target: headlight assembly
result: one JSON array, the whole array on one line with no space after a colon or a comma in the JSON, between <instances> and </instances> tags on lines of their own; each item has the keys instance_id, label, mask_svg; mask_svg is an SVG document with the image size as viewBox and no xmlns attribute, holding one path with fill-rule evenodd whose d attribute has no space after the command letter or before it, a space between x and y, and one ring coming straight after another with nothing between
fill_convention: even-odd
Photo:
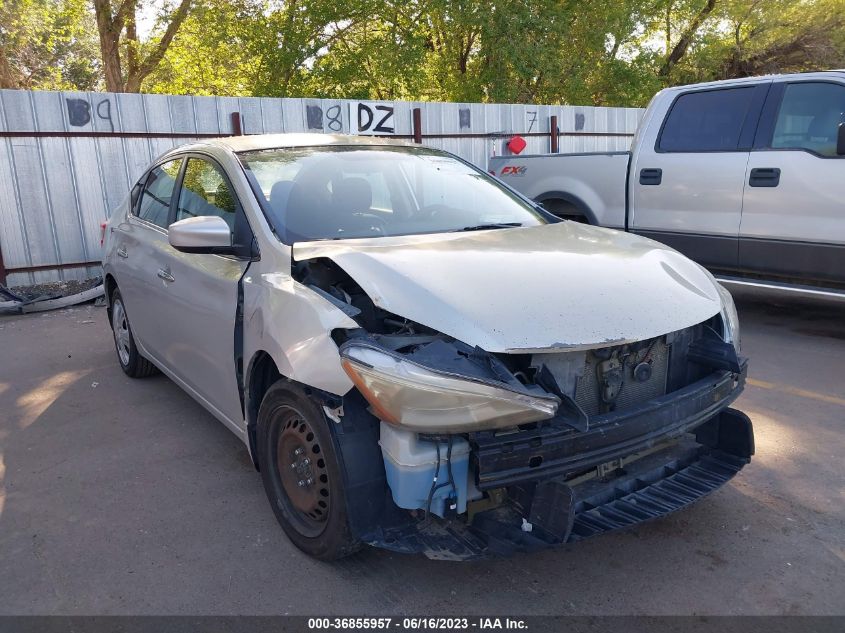
<instances>
[{"instance_id":1,"label":"headlight assembly","mask_svg":"<svg viewBox=\"0 0 845 633\"><path fill-rule=\"evenodd\" d=\"M349 341L340 348L342 367L353 382L372 407L375 414L385 422L420 432L439 433L453 433L514 426L554 417L560 400L552 394L534 395L527 390L521 391L505 383L480 379L443 372L412 362L401 355L361 342Z\"/></svg>"},{"instance_id":2,"label":"headlight assembly","mask_svg":"<svg viewBox=\"0 0 845 633\"><path fill-rule=\"evenodd\" d=\"M726 342L732 343L737 351L740 352L740 329L738 316L733 298L730 292L721 284L717 283L717 288L719 292L721 300L721 315L725 330L724 335Z\"/></svg>"}]
</instances>

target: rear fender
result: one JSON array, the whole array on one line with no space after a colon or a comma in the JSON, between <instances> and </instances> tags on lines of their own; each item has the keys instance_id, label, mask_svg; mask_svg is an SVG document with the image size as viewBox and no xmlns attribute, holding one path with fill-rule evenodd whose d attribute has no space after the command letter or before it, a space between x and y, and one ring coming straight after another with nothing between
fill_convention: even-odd
<instances>
[{"instance_id":1,"label":"rear fender","mask_svg":"<svg viewBox=\"0 0 845 633\"><path fill-rule=\"evenodd\" d=\"M579 214L584 216L590 225L599 225L596 215L587 203L578 196L568 192L555 190L547 192L536 197L535 202L542 203L551 200L562 200L572 205L577 210Z\"/></svg>"}]
</instances>

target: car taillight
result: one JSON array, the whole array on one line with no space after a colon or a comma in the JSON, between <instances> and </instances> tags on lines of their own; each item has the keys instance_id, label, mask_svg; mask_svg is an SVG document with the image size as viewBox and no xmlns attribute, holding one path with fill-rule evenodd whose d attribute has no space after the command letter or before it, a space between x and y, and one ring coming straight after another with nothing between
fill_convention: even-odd
<instances>
[{"instance_id":1,"label":"car taillight","mask_svg":"<svg viewBox=\"0 0 845 633\"><path fill-rule=\"evenodd\" d=\"M101 248L104 244L105 239L107 222L103 222L100 224L101 232L100 244Z\"/></svg>"}]
</instances>

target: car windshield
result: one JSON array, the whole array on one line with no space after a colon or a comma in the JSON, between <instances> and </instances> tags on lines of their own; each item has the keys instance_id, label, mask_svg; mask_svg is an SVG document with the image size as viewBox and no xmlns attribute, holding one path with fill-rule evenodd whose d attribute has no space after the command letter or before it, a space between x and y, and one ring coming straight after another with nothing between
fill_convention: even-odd
<instances>
[{"instance_id":1,"label":"car windshield","mask_svg":"<svg viewBox=\"0 0 845 633\"><path fill-rule=\"evenodd\" d=\"M253 151L239 155L261 204L282 241L289 244L299 241L389 236L536 225L547 223L530 204L481 171L444 152L422 148L379 146L333 146Z\"/></svg>"}]
</instances>

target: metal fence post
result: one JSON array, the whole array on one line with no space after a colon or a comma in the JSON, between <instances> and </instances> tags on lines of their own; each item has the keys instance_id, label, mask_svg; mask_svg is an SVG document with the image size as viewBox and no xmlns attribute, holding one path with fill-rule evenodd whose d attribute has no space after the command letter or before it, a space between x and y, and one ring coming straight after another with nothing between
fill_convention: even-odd
<instances>
[{"instance_id":1,"label":"metal fence post","mask_svg":"<svg viewBox=\"0 0 845 633\"><path fill-rule=\"evenodd\" d=\"M6 286L7 280L7 276L5 264L3 258L2 252L2 248L0 245L0 285Z\"/></svg>"},{"instance_id":2,"label":"metal fence post","mask_svg":"<svg viewBox=\"0 0 845 633\"><path fill-rule=\"evenodd\" d=\"M418 144L422 143L421 113L421 108L417 107L413 109L413 137L414 143Z\"/></svg>"},{"instance_id":3,"label":"metal fence post","mask_svg":"<svg viewBox=\"0 0 845 633\"><path fill-rule=\"evenodd\" d=\"M232 131L233 135L243 135L241 115L236 111L231 113L230 117L232 126Z\"/></svg>"}]
</instances>

